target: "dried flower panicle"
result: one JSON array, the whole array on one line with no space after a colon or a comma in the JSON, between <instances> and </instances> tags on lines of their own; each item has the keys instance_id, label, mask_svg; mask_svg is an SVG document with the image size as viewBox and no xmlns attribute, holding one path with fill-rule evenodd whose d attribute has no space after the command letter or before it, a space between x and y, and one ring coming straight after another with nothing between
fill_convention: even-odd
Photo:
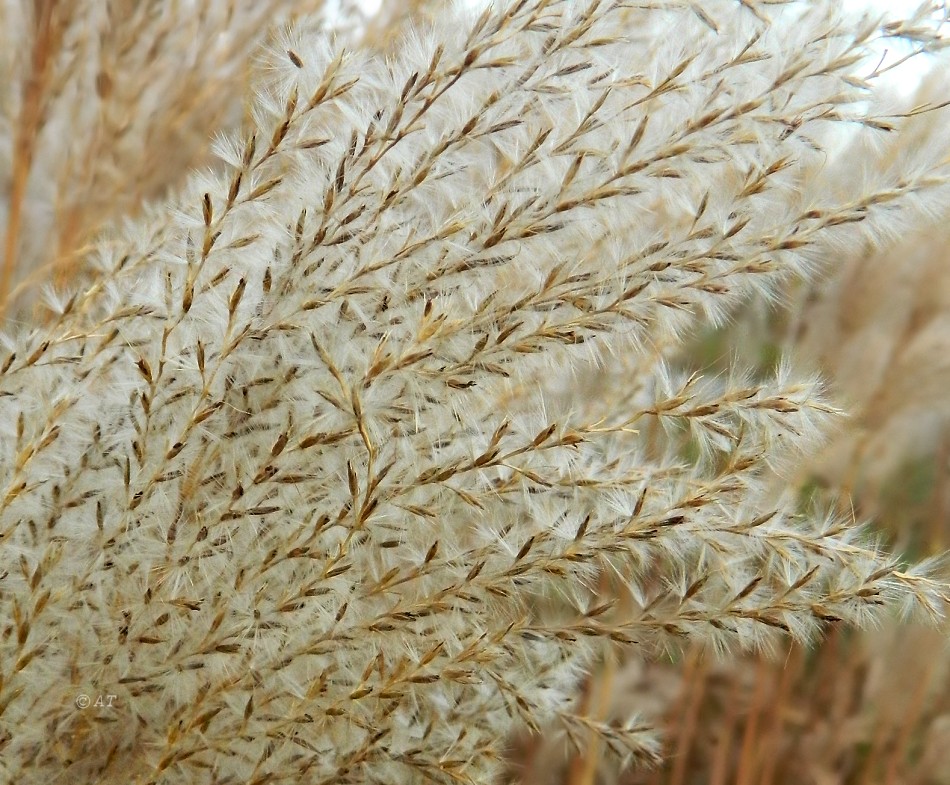
<instances>
[{"instance_id":1,"label":"dried flower panicle","mask_svg":"<svg viewBox=\"0 0 950 785\"><path fill-rule=\"evenodd\" d=\"M761 370L781 351L820 368L832 393L848 412L821 450L782 468L776 487L799 487L803 499L821 499L858 518L873 518L875 528L896 553L938 553L945 550L948 500L945 356L947 288L944 213L916 232L900 233L893 243L859 242L821 260L822 276L782 286L783 308L752 301L722 328L707 331L685 351L692 365L726 361L726 354L759 360ZM645 662L632 651L619 667L599 666L584 687L591 712L603 720L637 707L665 731L663 771L613 773L608 761L596 760L596 741L589 742L585 759L603 780L625 783L681 783L696 778L717 782L794 783L831 778L859 782L941 782L946 778L947 662L940 631L890 620L857 636L842 628L808 652L793 644L772 656L767 652L725 658L716 665L693 649L683 662ZM946 112L920 110L944 102L950 73L938 59L915 90L875 91L874 102L910 119L897 134L864 135L815 174L827 191L851 188L864 177L853 161L882 173L923 152L940 158ZM577 760L567 763L548 746L534 752L522 780L525 784L551 782L554 772L536 764L567 766L569 785L587 782Z\"/></svg>"},{"instance_id":2,"label":"dried flower panicle","mask_svg":"<svg viewBox=\"0 0 950 785\"><path fill-rule=\"evenodd\" d=\"M519 0L478 14L442 13L432 31L410 37L392 59L345 49L303 23L278 38L246 133L218 143L222 172L198 175L175 201L98 246L91 285L52 301L49 324L8 337L0 362L0 608L0 779L12 782L256 783L487 782L498 770L506 731L553 725L575 744L595 732L623 762L656 760L657 740L641 723L607 724L577 712L571 696L592 659L616 643L658 652L696 638L718 649L767 646L780 634L808 640L827 622L868 623L891 600L939 619L946 589L922 568L903 569L838 518L803 520L791 500L771 498L763 475L790 450L809 444L833 411L815 387L782 374L769 385L738 380L721 388L655 371L649 385L630 378L630 397L566 407L547 380L588 361L604 366L678 340L697 318L721 318L739 300L809 268L813 255L856 236L873 238L893 219L911 223L920 199L947 200L947 158L924 170L909 163L869 189L820 197L801 188L801 175L822 158L821 140L838 124L883 133L865 107L868 87L855 75L878 28L838 19L833 4ZM702 461L685 460L676 443L648 445L636 430L650 419L701 444ZM592 590L603 573L621 579L622 600L598 603ZM115 694L110 706L77 707L76 696Z\"/></svg>"}]
</instances>

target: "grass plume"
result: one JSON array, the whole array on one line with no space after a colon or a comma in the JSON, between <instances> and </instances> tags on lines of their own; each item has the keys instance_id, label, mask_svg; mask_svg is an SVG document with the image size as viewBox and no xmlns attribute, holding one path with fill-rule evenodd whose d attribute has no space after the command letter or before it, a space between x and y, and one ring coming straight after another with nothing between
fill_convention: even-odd
<instances>
[{"instance_id":1,"label":"grass plume","mask_svg":"<svg viewBox=\"0 0 950 785\"><path fill-rule=\"evenodd\" d=\"M812 378L711 381L669 371L666 356L700 320L720 320L748 296L764 296L843 243L874 242L948 200L949 143L830 193L807 186L839 129L875 136L901 123L870 111L869 45L880 36L910 39L929 53L944 44L928 17L883 27L838 16L835 3L518 0L475 13L445 11L386 58L327 35L319 18L302 19L271 40L246 124L214 145L221 166L195 175L171 200L91 245L85 285L49 292L47 320L12 331L0 352L0 610L0 777L9 782L262 783L483 783L501 771L500 737L517 728L550 728L582 749L592 734L622 763L654 764L659 750L653 731L637 719L612 724L578 710L574 697L585 672L614 645L657 654L695 642L722 651L813 639L827 624L870 624L889 603L939 622L948 592L926 565L902 566L837 515L803 517L788 494L775 498L767 478L818 442L835 411ZM571 396L569 371L604 370L604 395ZM77 695L115 695L109 706L76 706ZM618 587L616 599L597 599L602 579Z\"/></svg>"}]
</instances>

